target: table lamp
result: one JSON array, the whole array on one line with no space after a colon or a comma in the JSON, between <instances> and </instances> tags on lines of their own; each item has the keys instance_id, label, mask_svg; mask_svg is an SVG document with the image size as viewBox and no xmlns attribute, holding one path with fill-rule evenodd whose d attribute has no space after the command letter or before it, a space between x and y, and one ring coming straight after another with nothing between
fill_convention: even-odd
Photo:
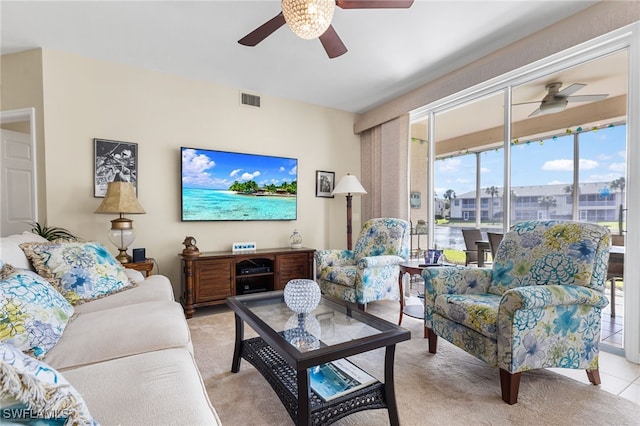
<instances>
[{"instance_id":1,"label":"table lamp","mask_svg":"<svg viewBox=\"0 0 640 426\"><path fill-rule=\"evenodd\" d=\"M118 213L120 217L111 221L112 225L108 235L109 240L118 248L119 253L115 258L121 263L131 263L131 257L127 253L127 248L135 241L135 236L132 225L132 220L124 217L124 214L142 214L146 213L138 201L132 183L116 181L108 184L106 195L95 213Z\"/></svg>"},{"instance_id":2,"label":"table lamp","mask_svg":"<svg viewBox=\"0 0 640 426\"><path fill-rule=\"evenodd\" d=\"M343 176L333 190L332 195L346 194L347 208L347 249L352 250L352 195L360 195L367 194L367 192L359 182L356 176L348 174Z\"/></svg>"}]
</instances>

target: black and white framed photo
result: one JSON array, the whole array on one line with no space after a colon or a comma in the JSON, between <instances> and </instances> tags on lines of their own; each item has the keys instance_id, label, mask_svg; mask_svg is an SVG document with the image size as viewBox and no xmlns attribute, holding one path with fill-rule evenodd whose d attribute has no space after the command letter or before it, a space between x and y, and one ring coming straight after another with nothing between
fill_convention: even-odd
<instances>
[{"instance_id":1,"label":"black and white framed photo","mask_svg":"<svg viewBox=\"0 0 640 426\"><path fill-rule=\"evenodd\" d=\"M316 170L316 197L320 197L333 198L332 192L334 188L335 182L335 172Z\"/></svg>"},{"instance_id":2,"label":"black and white framed photo","mask_svg":"<svg viewBox=\"0 0 640 426\"><path fill-rule=\"evenodd\" d=\"M119 181L131 182L134 186L137 195L137 143L108 140L94 138L94 197L104 197L106 193L108 182Z\"/></svg>"}]
</instances>

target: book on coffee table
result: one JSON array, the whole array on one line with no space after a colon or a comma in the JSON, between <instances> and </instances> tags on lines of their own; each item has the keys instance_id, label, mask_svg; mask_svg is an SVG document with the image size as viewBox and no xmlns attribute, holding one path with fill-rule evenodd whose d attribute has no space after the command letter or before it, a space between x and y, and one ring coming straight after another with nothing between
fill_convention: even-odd
<instances>
[{"instance_id":1,"label":"book on coffee table","mask_svg":"<svg viewBox=\"0 0 640 426\"><path fill-rule=\"evenodd\" d=\"M330 401L341 396L367 386L376 382L375 378L368 374L346 359L340 359L310 368L310 386L313 391L325 401Z\"/></svg>"}]
</instances>

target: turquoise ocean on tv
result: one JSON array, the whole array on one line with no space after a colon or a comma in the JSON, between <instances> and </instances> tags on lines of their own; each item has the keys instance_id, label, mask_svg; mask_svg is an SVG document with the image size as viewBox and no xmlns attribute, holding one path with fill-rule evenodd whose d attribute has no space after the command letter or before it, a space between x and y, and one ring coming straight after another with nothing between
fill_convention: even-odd
<instances>
[{"instance_id":1,"label":"turquoise ocean on tv","mask_svg":"<svg viewBox=\"0 0 640 426\"><path fill-rule=\"evenodd\" d=\"M186 221L209 220L296 220L296 196L283 196L273 195L259 196L238 194L234 191L207 189L183 188L182 199L182 219Z\"/></svg>"}]
</instances>

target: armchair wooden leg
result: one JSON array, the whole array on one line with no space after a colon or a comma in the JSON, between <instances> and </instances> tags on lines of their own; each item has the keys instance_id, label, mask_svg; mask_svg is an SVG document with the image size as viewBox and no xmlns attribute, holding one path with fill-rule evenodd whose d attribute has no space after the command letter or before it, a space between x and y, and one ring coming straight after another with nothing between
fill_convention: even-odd
<instances>
[{"instance_id":1,"label":"armchair wooden leg","mask_svg":"<svg viewBox=\"0 0 640 426\"><path fill-rule=\"evenodd\" d=\"M437 336L433 331L431 328L426 328L427 335L428 337L428 341L429 353L435 354L437 349Z\"/></svg>"},{"instance_id":2,"label":"armchair wooden leg","mask_svg":"<svg viewBox=\"0 0 640 426\"><path fill-rule=\"evenodd\" d=\"M601 383L600 377L598 369L587 369L586 371L589 381L594 385L600 385Z\"/></svg>"},{"instance_id":3,"label":"armchair wooden leg","mask_svg":"<svg viewBox=\"0 0 640 426\"><path fill-rule=\"evenodd\" d=\"M503 401L511 405L517 403L517 399L518 395L521 373L520 372L512 374L504 369L500 369L500 376L502 397Z\"/></svg>"}]
</instances>

